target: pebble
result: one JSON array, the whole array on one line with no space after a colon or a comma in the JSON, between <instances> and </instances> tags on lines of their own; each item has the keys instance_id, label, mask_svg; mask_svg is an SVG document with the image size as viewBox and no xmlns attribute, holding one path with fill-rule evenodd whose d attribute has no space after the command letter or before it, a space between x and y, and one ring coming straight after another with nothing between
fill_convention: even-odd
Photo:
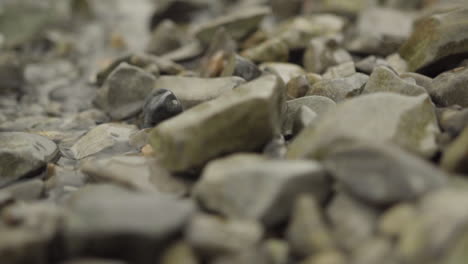
<instances>
[{"instance_id":1,"label":"pebble","mask_svg":"<svg viewBox=\"0 0 468 264\"><path fill-rule=\"evenodd\" d=\"M142 121L141 128L149 128L153 127L157 125L165 120L177 115L183 112L183 107L181 103L177 98L171 91L164 89L156 89L149 95L147 97L143 106L142 115Z\"/></svg>"},{"instance_id":2,"label":"pebble","mask_svg":"<svg viewBox=\"0 0 468 264\"><path fill-rule=\"evenodd\" d=\"M390 69L385 67L376 67L370 77L363 90L364 94L368 93L383 92L392 92L411 96L415 96L427 93L427 90L423 87L420 86L415 83L412 83L407 80L403 79Z\"/></svg>"},{"instance_id":3,"label":"pebble","mask_svg":"<svg viewBox=\"0 0 468 264\"><path fill-rule=\"evenodd\" d=\"M183 109L188 109L204 102L209 101L218 97L225 93L230 91L246 82L240 77L204 78L173 76L163 76L158 79L154 85L154 90L162 89L166 89L172 93L179 100L182 105Z\"/></svg>"},{"instance_id":4,"label":"pebble","mask_svg":"<svg viewBox=\"0 0 468 264\"><path fill-rule=\"evenodd\" d=\"M442 187L448 178L443 172L432 166L425 161L389 144L385 145L381 145L366 143L355 143L357 144L337 148L336 150L325 156L325 166L332 176L336 178L348 192L362 199L374 204L381 205L392 204L398 202L410 201L424 194ZM372 166L365 166L371 162Z\"/></svg>"},{"instance_id":5,"label":"pebble","mask_svg":"<svg viewBox=\"0 0 468 264\"><path fill-rule=\"evenodd\" d=\"M106 123L93 128L75 142L67 152L70 157L77 160L80 160L93 155L120 154L133 150L129 143L129 139L131 135L137 132L136 126L116 123Z\"/></svg>"},{"instance_id":6,"label":"pebble","mask_svg":"<svg viewBox=\"0 0 468 264\"><path fill-rule=\"evenodd\" d=\"M285 219L296 197L300 194L307 193L312 195L321 201L325 198L328 192L328 186L325 171L318 163L311 161L296 161L266 160L260 156L238 154L211 162L203 172L202 177L199 182L195 185L194 194L204 207L222 214L228 217L258 220L268 225L278 224Z\"/></svg>"},{"instance_id":7,"label":"pebble","mask_svg":"<svg viewBox=\"0 0 468 264\"><path fill-rule=\"evenodd\" d=\"M150 134L150 142L153 148L160 158L163 166L172 171L182 171L202 165L211 159L230 152L254 150L261 147L274 137L275 131L279 131L280 112L283 107L281 94L284 90L282 84L275 75L266 75L226 93L215 99L192 108L177 116L160 124ZM254 138L250 137L253 132L257 136ZM196 131L204 131L202 133Z\"/></svg>"},{"instance_id":8,"label":"pebble","mask_svg":"<svg viewBox=\"0 0 468 264\"><path fill-rule=\"evenodd\" d=\"M348 100L338 105L336 110L327 114L313 127L304 129L294 140L290 145L287 156L291 158L321 158L330 150L343 144L347 141L353 141L357 139L370 140L380 142L392 142L413 153L427 158L432 156L437 149L435 139L439 131L433 104L427 95L411 96L406 96L393 93L373 93L375 94L364 95Z\"/></svg>"},{"instance_id":9,"label":"pebble","mask_svg":"<svg viewBox=\"0 0 468 264\"><path fill-rule=\"evenodd\" d=\"M322 96L327 97L338 103L339 102L349 98L357 96L361 94L363 89L369 78L367 75L360 73L355 73L347 77L331 79L324 79L314 84L311 88L307 93L307 95L312 96Z\"/></svg>"},{"instance_id":10,"label":"pebble","mask_svg":"<svg viewBox=\"0 0 468 264\"><path fill-rule=\"evenodd\" d=\"M137 67L124 63L118 66L109 76L103 86L99 91L96 99L96 103L99 107L107 112L113 120L122 120L136 115L142 108L146 96L153 88L156 80L154 76Z\"/></svg>"},{"instance_id":11,"label":"pebble","mask_svg":"<svg viewBox=\"0 0 468 264\"><path fill-rule=\"evenodd\" d=\"M465 89L465 84L468 79L468 67L464 67L460 68L457 68L451 71L445 72L439 75L433 79L431 84L427 87L430 95L436 104L440 106L445 107L454 105L458 105L462 107L468 107L468 100L466 100Z\"/></svg>"},{"instance_id":12,"label":"pebble","mask_svg":"<svg viewBox=\"0 0 468 264\"><path fill-rule=\"evenodd\" d=\"M56 144L44 137L38 135L21 132L0 132L0 186L4 186L12 183L21 178L36 176L45 168L47 162L55 160L58 156L59 152Z\"/></svg>"}]
</instances>

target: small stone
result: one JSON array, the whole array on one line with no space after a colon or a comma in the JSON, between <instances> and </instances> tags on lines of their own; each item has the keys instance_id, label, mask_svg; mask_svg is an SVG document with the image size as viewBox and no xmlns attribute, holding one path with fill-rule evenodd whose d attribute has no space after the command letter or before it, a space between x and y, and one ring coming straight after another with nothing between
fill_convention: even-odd
<instances>
[{"instance_id":1,"label":"small stone","mask_svg":"<svg viewBox=\"0 0 468 264\"><path fill-rule=\"evenodd\" d=\"M116 260L103 259L91 258L83 258L81 259L76 259L68 261L62 262L60 263L63 264L127 264L127 262Z\"/></svg>"},{"instance_id":2,"label":"small stone","mask_svg":"<svg viewBox=\"0 0 468 264\"><path fill-rule=\"evenodd\" d=\"M7 263L29 263L46 264L51 262L48 260L54 259L54 255L50 248L62 249L62 247L57 240L59 229L64 218L64 212L61 208L49 203L37 202L39 203L19 203L11 205L3 209L0 220L0 231L2 235L0 237L0 256L2 256L2 262Z\"/></svg>"},{"instance_id":3,"label":"small stone","mask_svg":"<svg viewBox=\"0 0 468 264\"><path fill-rule=\"evenodd\" d=\"M303 105L309 108L313 111L319 116L321 116L328 112L332 110L336 107L336 103L330 99L326 97L320 96L306 96L300 98L288 101L286 107L286 112L284 116L283 129L283 133L286 135L290 135L293 129L294 121L296 114Z\"/></svg>"},{"instance_id":4,"label":"small stone","mask_svg":"<svg viewBox=\"0 0 468 264\"><path fill-rule=\"evenodd\" d=\"M247 81L253 80L259 77L262 73L260 69L251 61L235 53L234 53L229 57L221 75L221 76L225 77L230 76L235 76L240 77Z\"/></svg>"},{"instance_id":5,"label":"small stone","mask_svg":"<svg viewBox=\"0 0 468 264\"><path fill-rule=\"evenodd\" d=\"M444 150L441 161L441 167L450 172L467 173L468 169L466 161L467 161L468 147L468 128L465 128L461 134Z\"/></svg>"},{"instance_id":6,"label":"small stone","mask_svg":"<svg viewBox=\"0 0 468 264\"><path fill-rule=\"evenodd\" d=\"M373 237L377 223L378 215L378 211L374 208L344 193L340 193L335 196L328 207L326 212L328 219L330 219L334 236L339 244L347 250L352 250Z\"/></svg>"},{"instance_id":7,"label":"small stone","mask_svg":"<svg viewBox=\"0 0 468 264\"><path fill-rule=\"evenodd\" d=\"M166 89L173 93L180 102L185 110L202 103L216 98L223 94L232 90L245 82L242 78L236 77L208 78L185 77L175 76L162 76L156 82L154 88L155 90L162 89Z\"/></svg>"},{"instance_id":8,"label":"small stone","mask_svg":"<svg viewBox=\"0 0 468 264\"><path fill-rule=\"evenodd\" d=\"M0 95L7 95L12 94L17 95L21 93L24 85L25 84L25 80L23 72L23 68L17 59L13 56L6 55L2 55L0 58Z\"/></svg>"},{"instance_id":9,"label":"small stone","mask_svg":"<svg viewBox=\"0 0 468 264\"><path fill-rule=\"evenodd\" d=\"M404 204L399 204L387 210L380 218L378 226L378 231L389 238L396 239L400 238L403 234L402 235L403 230L402 227L407 225L415 218L418 213L414 205L408 204L402 203Z\"/></svg>"},{"instance_id":10,"label":"small stone","mask_svg":"<svg viewBox=\"0 0 468 264\"><path fill-rule=\"evenodd\" d=\"M204 171L201 180L195 185L194 195L201 203L206 208L220 213L228 217L253 219L261 221L268 225L273 225L281 222L286 218L297 195L304 193L310 194L322 201L328 193L328 186L325 173L319 164L311 161L295 161L267 160L261 156L238 154L214 161L208 164Z\"/></svg>"},{"instance_id":11,"label":"small stone","mask_svg":"<svg viewBox=\"0 0 468 264\"><path fill-rule=\"evenodd\" d=\"M29 180L15 183L1 190L10 193L15 200L32 201L40 199L44 193L44 182L39 179Z\"/></svg>"},{"instance_id":12,"label":"small stone","mask_svg":"<svg viewBox=\"0 0 468 264\"><path fill-rule=\"evenodd\" d=\"M132 134L137 132L137 126L114 123L106 123L98 126L90 130L77 141L68 151L70 156L75 159L80 160L92 155L103 154L110 154L123 153L132 150L132 148L129 143L129 139Z\"/></svg>"},{"instance_id":13,"label":"small stone","mask_svg":"<svg viewBox=\"0 0 468 264\"><path fill-rule=\"evenodd\" d=\"M348 0L350 1L342 0L336 0L332 1L326 0L305 0L303 6L305 13L312 13L329 12L341 14L351 17L355 17L365 9L369 7L377 6L377 1L373 0Z\"/></svg>"},{"instance_id":14,"label":"small stone","mask_svg":"<svg viewBox=\"0 0 468 264\"><path fill-rule=\"evenodd\" d=\"M260 223L254 221L230 219L224 219L214 216L200 214L193 217L189 224L185 235L188 242L194 248L201 253L208 256L230 254L236 254L256 246L260 241L263 235L263 229Z\"/></svg>"},{"instance_id":15,"label":"small stone","mask_svg":"<svg viewBox=\"0 0 468 264\"><path fill-rule=\"evenodd\" d=\"M385 67L376 67L370 77L364 88L363 93L388 92L392 92L411 96L415 96L428 93L425 88L415 84L411 83L406 80L399 77L396 73L389 69Z\"/></svg>"},{"instance_id":16,"label":"small stone","mask_svg":"<svg viewBox=\"0 0 468 264\"><path fill-rule=\"evenodd\" d=\"M267 63L264 63L258 66L261 70L273 73L277 75L282 79L285 84L289 82L291 79L301 75L305 74L304 69L303 69L299 66L295 64L289 63L280 63L271 62Z\"/></svg>"},{"instance_id":17,"label":"small stone","mask_svg":"<svg viewBox=\"0 0 468 264\"><path fill-rule=\"evenodd\" d=\"M271 39L251 48L245 50L240 54L248 59L258 63L265 62L284 62L288 61L289 57L289 49L287 44L283 40L274 38L276 39Z\"/></svg>"},{"instance_id":18,"label":"small stone","mask_svg":"<svg viewBox=\"0 0 468 264\"><path fill-rule=\"evenodd\" d=\"M352 254L351 259L351 263L356 264L373 264L377 263L386 264L393 264L398 263L396 259L393 255L392 243L389 239L381 238L377 237L370 240L358 246L358 247Z\"/></svg>"},{"instance_id":19,"label":"small stone","mask_svg":"<svg viewBox=\"0 0 468 264\"><path fill-rule=\"evenodd\" d=\"M309 72L319 73L320 74L326 71L329 67L334 66L348 62L352 62L352 58L350 54L345 50L339 47L339 43L342 41L342 37L324 37L312 39L308 45L303 58L303 62L305 69Z\"/></svg>"},{"instance_id":20,"label":"small stone","mask_svg":"<svg viewBox=\"0 0 468 264\"><path fill-rule=\"evenodd\" d=\"M386 60L390 68L392 68L396 72L399 74L403 73L408 72L408 65L406 61L397 53L394 53L386 57Z\"/></svg>"},{"instance_id":21,"label":"small stone","mask_svg":"<svg viewBox=\"0 0 468 264\"><path fill-rule=\"evenodd\" d=\"M150 137L150 143L165 167L172 171L182 171L203 165L208 161L223 154L241 151L247 151L262 148L279 131L280 113L283 108L282 98L283 86L281 81L275 75L265 75L224 94L216 99L206 102L188 110L181 114L162 123L152 130ZM252 134L257 135L252 138Z\"/></svg>"},{"instance_id":22,"label":"small stone","mask_svg":"<svg viewBox=\"0 0 468 264\"><path fill-rule=\"evenodd\" d=\"M270 158L277 159L283 159L287 153L287 149L286 142L283 136L281 134L280 136L276 136L267 144L263 150L263 154Z\"/></svg>"},{"instance_id":23,"label":"small stone","mask_svg":"<svg viewBox=\"0 0 468 264\"><path fill-rule=\"evenodd\" d=\"M434 101L437 105L445 107L447 106L458 105L462 107L468 107L468 93L466 93L466 83L468 80L468 66L463 68L458 68L441 74L436 77L428 88L429 93Z\"/></svg>"},{"instance_id":24,"label":"small stone","mask_svg":"<svg viewBox=\"0 0 468 264\"><path fill-rule=\"evenodd\" d=\"M464 8L456 8L447 11L429 15L420 19L415 23L413 33L406 43L400 48L399 53L408 63L408 70L412 72L421 72L432 75L435 75L445 70L452 68L453 63L449 63L451 58L459 61L466 57L462 55L468 51L468 26L466 18L468 13L468 9Z\"/></svg>"},{"instance_id":25,"label":"small stone","mask_svg":"<svg viewBox=\"0 0 468 264\"><path fill-rule=\"evenodd\" d=\"M206 44L210 43L212 35L216 32L219 28L224 27L229 34L236 40L241 40L256 29L265 16L271 13L271 9L267 7L253 7L255 8L242 9L235 13L231 14L227 16L220 17L214 20L202 25L195 29L194 34L196 37L206 45Z\"/></svg>"},{"instance_id":26,"label":"small stone","mask_svg":"<svg viewBox=\"0 0 468 264\"><path fill-rule=\"evenodd\" d=\"M316 199L310 196L302 195L297 198L294 204L294 207L289 225L287 229L287 237L290 244L292 252L300 256L308 256L334 249L336 245L334 241L330 230L326 223L320 207Z\"/></svg>"},{"instance_id":27,"label":"small stone","mask_svg":"<svg viewBox=\"0 0 468 264\"><path fill-rule=\"evenodd\" d=\"M318 114L308 107L306 106L301 106L297 112L296 113L294 118L292 131L293 135L296 135L306 127L312 124L318 118Z\"/></svg>"},{"instance_id":28,"label":"small stone","mask_svg":"<svg viewBox=\"0 0 468 264\"><path fill-rule=\"evenodd\" d=\"M385 59L378 58L372 55L369 56L359 61L355 64L357 71L370 75L374 70L376 68L380 66L385 66L390 67L390 66L387 61L383 60Z\"/></svg>"},{"instance_id":29,"label":"small stone","mask_svg":"<svg viewBox=\"0 0 468 264\"><path fill-rule=\"evenodd\" d=\"M111 251L113 258L122 259L134 263L147 263L153 261L154 251L158 246L164 245L166 241L178 233L187 222L194 211L194 206L190 201L180 200L159 193L136 193L111 185L92 185L75 192L70 199L68 207L71 212L65 220L63 232L66 247L71 255L92 255L98 257L107 257Z\"/></svg>"},{"instance_id":30,"label":"small stone","mask_svg":"<svg viewBox=\"0 0 468 264\"><path fill-rule=\"evenodd\" d=\"M155 126L163 121L183 112L183 108L181 102L177 98L171 91L164 89L156 89L147 97L143 106L142 117L142 121L141 128L150 128Z\"/></svg>"},{"instance_id":31,"label":"small stone","mask_svg":"<svg viewBox=\"0 0 468 264\"><path fill-rule=\"evenodd\" d=\"M341 33L345 27L346 23L346 19L332 14L316 14L318 15L306 16L299 16L280 24L276 30L272 32L272 36L280 40L284 41L290 50L302 50L307 47L311 39L323 36L330 36Z\"/></svg>"},{"instance_id":32,"label":"small stone","mask_svg":"<svg viewBox=\"0 0 468 264\"><path fill-rule=\"evenodd\" d=\"M351 62L346 62L335 66L329 67L325 73L324 72L323 77L324 79L328 79L345 78L351 76L356 73L354 62L350 61Z\"/></svg>"},{"instance_id":33,"label":"small stone","mask_svg":"<svg viewBox=\"0 0 468 264\"><path fill-rule=\"evenodd\" d=\"M427 95L413 96L406 96L393 93L374 93L350 99L338 105L335 111L330 112L323 116L315 126L304 129L290 144L287 156L293 159L311 157L319 158L325 156L330 149L360 139L381 142L393 142L406 150L424 157L431 157L437 149L435 139L439 131L433 104Z\"/></svg>"},{"instance_id":34,"label":"small stone","mask_svg":"<svg viewBox=\"0 0 468 264\"><path fill-rule=\"evenodd\" d=\"M450 136L451 140L452 139L460 135L468 124L468 109L459 110L459 107L450 107L448 108L438 109L438 118L441 129Z\"/></svg>"},{"instance_id":35,"label":"small stone","mask_svg":"<svg viewBox=\"0 0 468 264\"><path fill-rule=\"evenodd\" d=\"M156 80L154 76L137 67L125 63L121 63L109 76L104 85L99 91L96 99L96 103L111 116L112 119L116 120L120 120L134 116L142 109L146 95L150 93Z\"/></svg>"},{"instance_id":36,"label":"small stone","mask_svg":"<svg viewBox=\"0 0 468 264\"><path fill-rule=\"evenodd\" d=\"M399 149L389 144L383 145L364 143L359 143L354 145L340 148L326 156L324 164L328 170L343 186L347 191L356 196L373 204L382 205L415 199L423 195L428 192L443 186L447 177L445 174L418 157L414 156ZM372 163L372 167L367 165Z\"/></svg>"},{"instance_id":37,"label":"small stone","mask_svg":"<svg viewBox=\"0 0 468 264\"><path fill-rule=\"evenodd\" d=\"M187 42L187 37L186 39L185 34L172 20L164 20L155 28L153 32L149 43L146 49L149 53L157 55L164 55L164 54L179 48Z\"/></svg>"},{"instance_id":38,"label":"small stone","mask_svg":"<svg viewBox=\"0 0 468 264\"><path fill-rule=\"evenodd\" d=\"M343 264L347 263L346 257L340 252L338 251L328 251L307 258L303 261L299 263L302 264Z\"/></svg>"},{"instance_id":39,"label":"small stone","mask_svg":"<svg viewBox=\"0 0 468 264\"><path fill-rule=\"evenodd\" d=\"M104 84L104 83L112 72L122 63L126 63L130 65L138 67L157 76L160 74L170 74L170 75L183 73L184 69L181 65L177 64L170 60L155 56L147 54L133 54L121 57L116 59L106 67L96 74L96 84L100 86Z\"/></svg>"},{"instance_id":40,"label":"small stone","mask_svg":"<svg viewBox=\"0 0 468 264\"><path fill-rule=\"evenodd\" d=\"M325 79L321 81L314 84L308 92L307 95L324 96L329 98L336 102L342 101L348 98L360 95L364 86L367 82L369 78L367 75L360 73L355 73L348 77L343 78L331 79Z\"/></svg>"},{"instance_id":41,"label":"small stone","mask_svg":"<svg viewBox=\"0 0 468 264\"><path fill-rule=\"evenodd\" d=\"M417 85L418 85L426 89L427 90L430 88L431 84L433 81L433 79L427 76L420 74L412 72L405 72L400 74L400 78L404 79L411 78L415 80Z\"/></svg>"},{"instance_id":42,"label":"small stone","mask_svg":"<svg viewBox=\"0 0 468 264\"><path fill-rule=\"evenodd\" d=\"M24 177L33 176L45 167L48 162L53 160L58 157L59 152L56 144L44 137L38 135L19 132L2 132L0 135L0 187L4 186Z\"/></svg>"},{"instance_id":43,"label":"small stone","mask_svg":"<svg viewBox=\"0 0 468 264\"><path fill-rule=\"evenodd\" d=\"M51 166L49 178L45 181L45 191L46 197L50 200L58 203L62 203L68 196L71 192L80 188L84 186L88 178L78 170L68 169L62 167L56 166Z\"/></svg>"},{"instance_id":44,"label":"small stone","mask_svg":"<svg viewBox=\"0 0 468 264\"><path fill-rule=\"evenodd\" d=\"M307 92L311 89L312 85L313 85L323 79L320 75L312 73L307 73L309 74L301 75L291 79L287 84L287 93L288 99L294 99L299 98L305 96Z\"/></svg>"},{"instance_id":45,"label":"small stone","mask_svg":"<svg viewBox=\"0 0 468 264\"><path fill-rule=\"evenodd\" d=\"M356 25L357 29L356 35L346 42L347 49L355 53L374 54L385 56L396 52L400 46L404 43L411 33L413 21L413 17L410 13L406 13L399 10L387 8L378 8L374 7L368 9L360 14Z\"/></svg>"},{"instance_id":46,"label":"small stone","mask_svg":"<svg viewBox=\"0 0 468 264\"><path fill-rule=\"evenodd\" d=\"M167 249L163 253L159 263L164 264L177 264L181 263L186 264L196 264L200 263L193 249L185 242L176 242Z\"/></svg>"},{"instance_id":47,"label":"small stone","mask_svg":"<svg viewBox=\"0 0 468 264\"><path fill-rule=\"evenodd\" d=\"M180 181L158 165L154 160L139 156L114 156L109 158L95 159L86 162L81 166L81 171L90 177L91 181L106 183L111 183L137 191L154 192L165 192L183 196L187 191L187 185L182 181Z\"/></svg>"}]
</instances>

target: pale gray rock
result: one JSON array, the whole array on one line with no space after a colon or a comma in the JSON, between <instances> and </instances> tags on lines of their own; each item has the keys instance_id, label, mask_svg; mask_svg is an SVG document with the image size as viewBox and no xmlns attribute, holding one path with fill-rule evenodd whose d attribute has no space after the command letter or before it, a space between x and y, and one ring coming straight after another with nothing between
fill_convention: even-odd
<instances>
[{"instance_id":1,"label":"pale gray rock","mask_svg":"<svg viewBox=\"0 0 468 264\"><path fill-rule=\"evenodd\" d=\"M324 199L328 192L329 188L325 172L318 163L311 161L296 161L266 160L263 156L238 154L211 162L205 169L199 182L195 185L194 194L201 204L208 209L218 212L228 217L254 219L269 225L277 224L284 220L287 216L295 199L299 194L308 193L320 200Z\"/></svg>"}]
</instances>

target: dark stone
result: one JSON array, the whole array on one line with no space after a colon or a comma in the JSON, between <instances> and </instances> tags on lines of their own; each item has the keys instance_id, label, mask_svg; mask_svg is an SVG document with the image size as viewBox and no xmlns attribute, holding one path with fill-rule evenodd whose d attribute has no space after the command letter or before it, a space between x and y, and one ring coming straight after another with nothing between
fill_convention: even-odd
<instances>
[{"instance_id":1,"label":"dark stone","mask_svg":"<svg viewBox=\"0 0 468 264\"><path fill-rule=\"evenodd\" d=\"M143 114L141 127L146 128L153 127L161 122L178 114L184 111L182 105L177 98L171 91L164 89L159 89L152 92L147 98L143 107Z\"/></svg>"}]
</instances>

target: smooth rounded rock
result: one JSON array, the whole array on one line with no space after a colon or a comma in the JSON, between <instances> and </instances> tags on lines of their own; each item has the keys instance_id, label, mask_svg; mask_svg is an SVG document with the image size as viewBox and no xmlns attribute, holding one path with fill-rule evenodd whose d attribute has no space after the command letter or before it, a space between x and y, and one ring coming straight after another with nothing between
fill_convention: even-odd
<instances>
[{"instance_id":1,"label":"smooth rounded rock","mask_svg":"<svg viewBox=\"0 0 468 264\"><path fill-rule=\"evenodd\" d=\"M154 91L147 97L143 106L142 119L142 123L141 128L148 128L156 126L157 124L184 111L182 105L177 98L171 91L164 89L159 89Z\"/></svg>"}]
</instances>

